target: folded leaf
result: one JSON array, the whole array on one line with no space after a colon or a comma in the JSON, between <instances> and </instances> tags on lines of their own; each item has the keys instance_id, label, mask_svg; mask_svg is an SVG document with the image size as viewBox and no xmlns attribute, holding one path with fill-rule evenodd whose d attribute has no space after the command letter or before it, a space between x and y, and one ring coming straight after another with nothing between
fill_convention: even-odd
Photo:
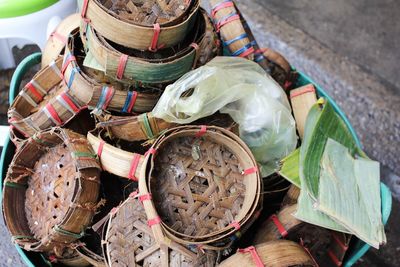
<instances>
[{"instance_id":1,"label":"folded leaf","mask_svg":"<svg viewBox=\"0 0 400 267\"><path fill-rule=\"evenodd\" d=\"M300 183L299 171L300 153L300 149L297 149L294 151L286 157L281 161L282 166L278 173L283 177L293 184L300 188L301 182Z\"/></svg>"}]
</instances>

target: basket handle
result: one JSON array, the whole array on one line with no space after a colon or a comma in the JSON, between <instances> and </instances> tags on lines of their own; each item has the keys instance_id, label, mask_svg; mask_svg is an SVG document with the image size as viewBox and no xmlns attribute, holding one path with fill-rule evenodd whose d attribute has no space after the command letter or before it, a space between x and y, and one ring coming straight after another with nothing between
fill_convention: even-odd
<instances>
[{"instance_id":1,"label":"basket handle","mask_svg":"<svg viewBox=\"0 0 400 267\"><path fill-rule=\"evenodd\" d=\"M11 107L11 105L18 93L22 80L27 72L34 66L40 63L42 54L39 51L28 56L22 60L15 70L10 83L9 94L9 103Z\"/></svg>"}]
</instances>

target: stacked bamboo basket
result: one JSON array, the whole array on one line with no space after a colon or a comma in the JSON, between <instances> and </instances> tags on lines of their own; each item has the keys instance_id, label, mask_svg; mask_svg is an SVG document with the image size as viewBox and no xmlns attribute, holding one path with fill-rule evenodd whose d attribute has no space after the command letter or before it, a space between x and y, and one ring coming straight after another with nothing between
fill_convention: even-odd
<instances>
[{"instance_id":1,"label":"stacked bamboo basket","mask_svg":"<svg viewBox=\"0 0 400 267\"><path fill-rule=\"evenodd\" d=\"M251 266L318 266L317 262L326 266L341 262L350 240L349 236L314 227L296 219L291 215L297 201L298 189L276 174L262 178L250 149L238 136L237 127L228 115L216 114L189 125L178 125L155 118L151 112L166 87L189 71L205 64L223 52L255 61L287 91L293 89L296 73L285 58L273 50L259 48L248 26L232 0L210 0L211 9L208 13L200 7L199 0L78 0L80 13L66 18L51 35L42 57L42 69L25 85L9 109L8 115L12 140L18 149L4 182L3 209L6 223L15 243L27 250L41 253L48 262L68 266L236 266L243 264ZM299 132L302 137L307 110L316 99L312 86L294 90L290 93ZM322 233L315 239L315 231Z\"/></svg>"}]
</instances>

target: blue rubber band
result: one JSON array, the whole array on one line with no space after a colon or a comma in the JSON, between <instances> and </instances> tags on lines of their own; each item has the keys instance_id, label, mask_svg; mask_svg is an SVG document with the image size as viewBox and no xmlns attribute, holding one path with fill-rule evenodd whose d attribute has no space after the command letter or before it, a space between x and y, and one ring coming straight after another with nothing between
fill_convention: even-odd
<instances>
[{"instance_id":1,"label":"blue rubber band","mask_svg":"<svg viewBox=\"0 0 400 267\"><path fill-rule=\"evenodd\" d=\"M224 3L229 2L233 2L230 0L226 0L221 2L220 2L214 5L211 9L212 10L216 9L218 6Z\"/></svg>"},{"instance_id":2,"label":"blue rubber band","mask_svg":"<svg viewBox=\"0 0 400 267\"><path fill-rule=\"evenodd\" d=\"M128 113L128 108L132 98L133 94L133 92L132 91L128 91L128 94L124 105L122 111L124 113Z\"/></svg>"},{"instance_id":3,"label":"blue rubber band","mask_svg":"<svg viewBox=\"0 0 400 267\"><path fill-rule=\"evenodd\" d=\"M75 77L75 73L80 72L80 68L78 67L74 67L72 70L71 75L68 82L67 86L70 90L70 88Z\"/></svg>"},{"instance_id":4,"label":"blue rubber band","mask_svg":"<svg viewBox=\"0 0 400 267\"><path fill-rule=\"evenodd\" d=\"M223 41L223 46L228 46L233 43L237 41L248 37L249 36L245 33L243 34L238 36L232 39L227 41Z\"/></svg>"},{"instance_id":5,"label":"blue rubber band","mask_svg":"<svg viewBox=\"0 0 400 267\"><path fill-rule=\"evenodd\" d=\"M106 100L107 86L103 86L102 89L102 91L98 102L96 106L97 109L102 109L103 106Z\"/></svg>"},{"instance_id":6,"label":"blue rubber band","mask_svg":"<svg viewBox=\"0 0 400 267\"><path fill-rule=\"evenodd\" d=\"M255 41L253 41L249 43L236 51L232 53L232 56L238 56L240 55L252 47L256 44Z\"/></svg>"}]
</instances>

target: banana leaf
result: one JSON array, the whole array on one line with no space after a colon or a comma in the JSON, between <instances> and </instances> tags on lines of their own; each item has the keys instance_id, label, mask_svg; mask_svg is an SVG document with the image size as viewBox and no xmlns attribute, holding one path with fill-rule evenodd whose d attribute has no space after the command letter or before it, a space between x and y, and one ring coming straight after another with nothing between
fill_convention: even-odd
<instances>
[{"instance_id":1,"label":"banana leaf","mask_svg":"<svg viewBox=\"0 0 400 267\"><path fill-rule=\"evenodd\" d=\"M351 156L347 148L332 139L328 139L326 144L321 163L321 167L319 187L319 193L317 205L317 209L327 215L335 221L349 230L359 238L374 247L379 249L379 244L386 242L380 207L380 187L379 164L378 162L363 158L355 159Z\"/></svg>"},{"instance_id":2,"label":"banana leaf","mask_svg":"<svg viewBox=\"0 0 400 267\"><path fill-rule=\"evenodd\" d=\"M293 152L283 159L281 161L281 168L278 172L280 175L299 188L301 188L301 185L299 173L300 152L299 148L293 151Z\"/></svg>"}]
</instances>

